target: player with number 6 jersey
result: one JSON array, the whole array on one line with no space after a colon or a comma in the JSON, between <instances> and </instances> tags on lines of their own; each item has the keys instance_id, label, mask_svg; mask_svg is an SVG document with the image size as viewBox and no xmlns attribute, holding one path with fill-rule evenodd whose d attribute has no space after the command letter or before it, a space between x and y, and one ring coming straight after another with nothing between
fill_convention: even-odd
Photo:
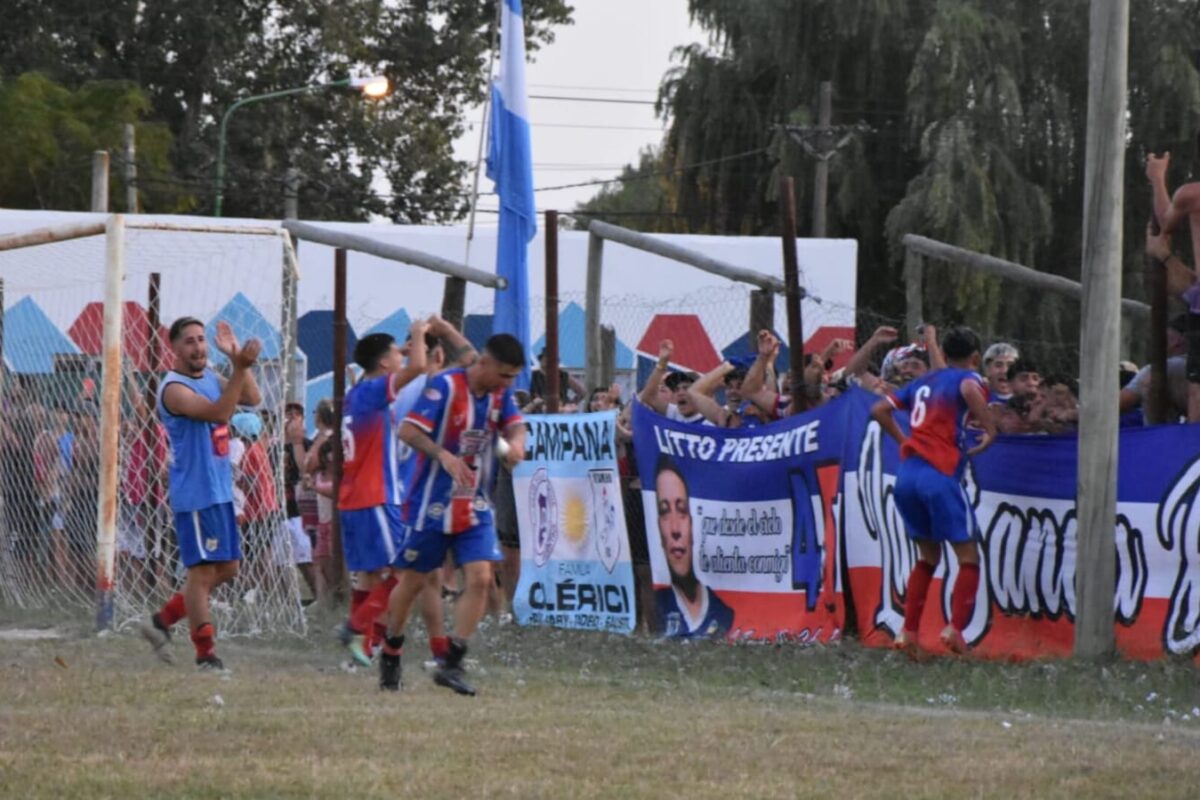
<instances>
[{"instance_id":1,"label":"player with number 6 jersey","mask_svg":"<svg viewBox=\"0 0 1200 800\"><path fill-rule=\"evenodd\" d=\"M959 654L967 649L963 633L973 611L979 583L979 557L976 541L978 527L962 481L967 458L987 448L995 438L996 428L987 408L987 392L977 371L981 361L979 336L967 328L953 328L946 333L941 346L949 366L930 372L874 405L871 416L901 445L901 461L895 488L895 499L909 537L916 544L920 557L909 578L906 590L904 628L896 635L896 646L915 658L919 655L918 632L928 589L941 556L941 543L950 543L960 567L951 598L952 615L940 638L945 648ZM981 441L968 450L964 432L969 415L984 429ZM893 416L894 411L909 411L910 433L906 438Z\"/></svg>"},{"instance_id":2,"label":"player with number 6 jersey","mask_svg":"<svg viewBox=\"0 0 1200 800\"><path fill-rule=\"evenodd\" d=\"M338 635L358 662L369 665L372 655L372 642L365 635L370 627L375 641L382 637L384 626L374 620L384 609L394 581L388 574L388 567L395 558L403 535L400 510L402 494L391 405L400 389L425 372L427 355L425 339L426 321L413 322L407 360L391 334L370 334L357 342L353 358L365 375L350 389L344 400L342 424L343 470L338 502L346 567L355 574L350 616Z\"/></svg>"}]
</instances>

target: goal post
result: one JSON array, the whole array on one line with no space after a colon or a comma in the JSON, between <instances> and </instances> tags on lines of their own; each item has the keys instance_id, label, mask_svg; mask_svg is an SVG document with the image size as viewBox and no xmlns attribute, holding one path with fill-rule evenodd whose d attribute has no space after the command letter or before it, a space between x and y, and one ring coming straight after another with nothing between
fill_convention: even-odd
<instances>
[{"instance_id":1,"label":"goal post","mask_svg":"<svg viewBox=\"0 0 1200 800\"><path fill-rule=\"evenodd\" d=\"M263 393L259 425L235 430L235 453L259 446L271 468L252 486L241 474L237 484L250 503L243 517L243 559L240 577L213 595L212 610L220 635L305 632L290 529L285 516L282 451L284 408L294 383L289 347L299 263L289 233L266 225L204 224L113 214L104 219L28 230L0 237L0 326L3 356L0 379L0 598L19 606L94 612L97 629L126 628L158 607L183 582L167 495L168 448L152 394L172 360L165 325L184 315L204 320L210 341L217 322L228 322L242 341L257 336L265 343L255 373ZM226 375L231 365L210 343L209 366Z\"/></svg>"}]
</instances>

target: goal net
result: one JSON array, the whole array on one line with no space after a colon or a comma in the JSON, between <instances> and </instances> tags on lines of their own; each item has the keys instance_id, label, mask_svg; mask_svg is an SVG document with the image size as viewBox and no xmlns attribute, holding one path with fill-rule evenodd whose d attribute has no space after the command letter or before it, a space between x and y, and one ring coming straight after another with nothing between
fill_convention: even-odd
<instances>
[{"instance_id":1,"label":"goal net","mask_svg":"<svg viewBox=\"0 0 1200 800\"><path fill-rule=\"evenodd\" d=\"M22 607L54 608L75 616L97 609L102 621L122 630L156 609L182 584L184 570L179 562L167 492L168 445L155 410L157 386L173 362L166 330L175 318L192 315L206 322L211 367L228 377L230 365L211 343L218 321L228 322L241 341L259 337L264 347L255 374L263 395L261 432L240 445L265 449L271 474L243 491L256 493L244 510L256 518L243 526L243 560L239 578L214 594L212 608L219 636L305 631L291 536L284 516L283 421L291 374L285 339L294 312L295 256L287 234L274 229L184 225L116 215L105 222L82 223L0 237L0 334L3 340L0 398L0 592L7 603ZM109 341L120 349L105 360L105 315L120 306L120 328L109 327ZM111 420L117 429L115 452L105 441ZM120 365L115 383L106 364Z\"/></svg>"}]
</instances>

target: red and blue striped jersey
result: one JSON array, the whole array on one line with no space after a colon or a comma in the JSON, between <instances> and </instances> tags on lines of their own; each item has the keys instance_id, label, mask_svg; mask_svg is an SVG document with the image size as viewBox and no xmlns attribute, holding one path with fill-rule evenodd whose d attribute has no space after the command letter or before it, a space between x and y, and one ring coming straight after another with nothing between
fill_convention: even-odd
<instances>
[{"instance_id":1,"label":"red and blue striped jersey","mask_svg":"<svg viewBox=\"0 0 1200 800\"><path fill-rule=\"evenodd\" d=\"M343 456L343 472L338 502L339 510L355 510L385 505L399 505L402 500L402 490L395 453L395 437L389 404L395 399L392 393L392 375L383 375L361 381L349 390L344 400L342 424Z\"/></svg>"},{"instance_id":2,"label":"red and blue striped jersey","mask_svg":"<svg viewBox=\"0 0 1200 800\"><path fill-rule=\"evenodd\" d=\"M474 486L455 488L453 478L443 469L438 461L418 452L413 454L407 469L404 510L404 522L419 530L436 530L449 534L459 533L492 521L491 488L495 478L494 444L497 435L509 426L523 422L510 388L476 396L469 388L466 371L460 368L448 371L431 378L416 405L404 421L420 428L443 448L462 459L474 471Z\"/></svg>"},{"instance_id":3,"label":"red and blue striped jersey","mask_svg":"<svg viewBox=\"0 0 1200 800\"><path fill-rule=\"evenodd\" d=\"M928 373L891 394L887 397L895 409L909 411L911 433L901 449L901 457L918 456L946 475L957 476L964 462L964 430L969 410L961 390L962 383L966 380L977 382L986 400L988 392L980 376L973 371L948 367Z\"/></svg>"}]
</instances>

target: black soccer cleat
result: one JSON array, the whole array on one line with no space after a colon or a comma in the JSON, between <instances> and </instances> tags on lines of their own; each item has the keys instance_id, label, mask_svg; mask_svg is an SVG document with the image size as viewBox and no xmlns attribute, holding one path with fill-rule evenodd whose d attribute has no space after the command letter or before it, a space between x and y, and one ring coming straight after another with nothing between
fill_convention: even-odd
<instances>
[{"instance_id":1,"label":"black soccer cleat","mask_svg":"<svg viewBox=\"0 0 1200 800\"><path fill-rule=\"evenodd\" d=\"M461 696L476 696L476 689L466 680L465 672L461 666L455 667L443 666L434 673L434 681L437 685L449 688Z\"/></svg>"},{"instance_id":2,"label":"black soccer cleat","mask_svg":"<svg viewBox=\"0 0 1200 800\"><path fill-rule=\"evenodd\" d=\"M380 672L380 680L379 685L381 690L397 692L401 690L402 678L401 656L382 653L379 658Z\"/></svg>"},{"instance_id":3,"label":"black soccer cleat","mask_svg":"<svg viewBox=\"0 0 1200 800\"><path fill-rule=\"evenodd\" d=\"M227 671L221 659L215 655L196 657L196 664L199 671L206 672L225 672Z\"/></svg>"},{"instance_id":4,"label":"black soccer cleat","mask_svg":"<svg viewBox=\"0 0 1200 800\"><path fill-rule=\"evenodd\" d=\"M447 654L443 663L435 672L433 677L435 684L451 689L458 694L466 696L476 696L476 689L466 680L465 671L462 666L467 650L466 642L456 637L451 637Z\"/></svg>"}]
</instances>

